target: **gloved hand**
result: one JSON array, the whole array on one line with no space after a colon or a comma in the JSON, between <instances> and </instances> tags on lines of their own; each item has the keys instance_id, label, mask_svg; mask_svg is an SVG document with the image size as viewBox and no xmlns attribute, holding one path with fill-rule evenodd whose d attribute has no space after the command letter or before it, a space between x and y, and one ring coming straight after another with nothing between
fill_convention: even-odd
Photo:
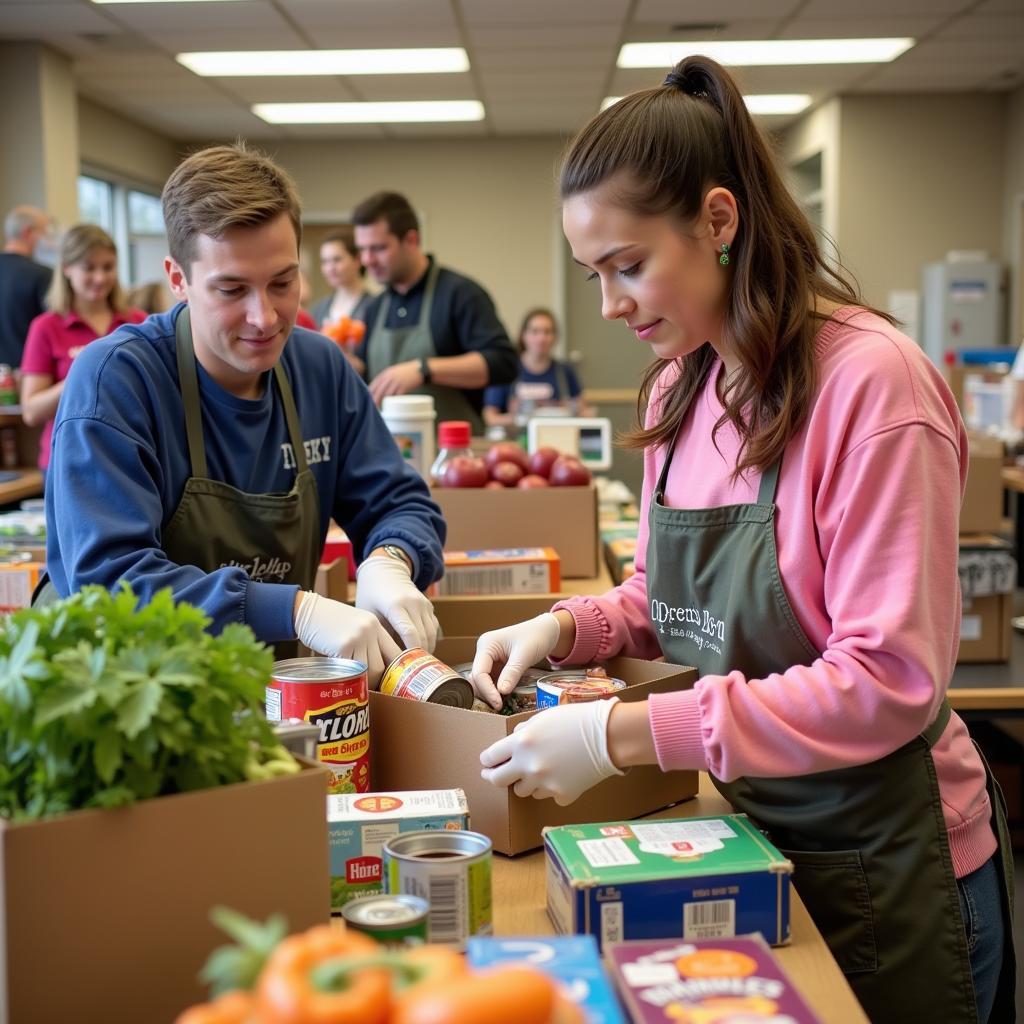
<instances>
[{"instance_id":1,"label":"gloved hand","mask_svg":"<svg viewBox=\"0 0 1024 1024\"><path fill-rule=\"evenodd\" d=\"M346 604L325 598L313 592L304 592L296 612L294 626L299 640L313 651L327 656L349 658L367 665L369 684L376 687L385 669L402 651L374 615Z\"/></svg>"},{"instance_id":2,"label":"gloved hand","mask_svg":"<svg viewBox=\"0 0 1024 1024\"><path fill-rule=\"evenodd\" d=\"M515 794L524 797L531 795L538 799L552 797L562 806L572 803L585 791L610 775L624 773L615 766L608 753L607 732L609 718L618 697L584 703L563 705L544 710L517 726L513 732L484 750L480 756L483 778L497 786L513 785Z\"/></svg>"},{"instance_id":3,"label":"gloved hand","mask_svg":"<svg viewBox=\"0 0 1024 1024\"><path fill-rule=\"evenodd\" d=\"M431 602L412 582L408 569L399 560L384 556L370 556L357 569L356 607L373 613L386 626L390 626L405 648L420 647L431 653L436 645L439 627Z\"/></svg>"},{"instance_id":4,"label":"gloved hand","mask_svg":"<svg viewBox=\"0 0 1024 1024\"><path fill-rule=\"evenodd\" d=\"M560 636L560 626L554 614L544 613L530 620L482 634L478 641L471 673L471 682L478 696L497 710L501 707L504 696L513 690L525 671L538 661L549 656L556 649ZM493 673L496 665L504 665L495 683Z\"/></svg>"}]
</instances>

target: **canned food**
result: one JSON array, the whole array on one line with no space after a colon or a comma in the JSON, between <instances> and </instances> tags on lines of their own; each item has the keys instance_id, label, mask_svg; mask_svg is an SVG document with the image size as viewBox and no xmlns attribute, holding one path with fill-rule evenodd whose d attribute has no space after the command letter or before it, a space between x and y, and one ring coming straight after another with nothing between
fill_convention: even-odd
<instances>
[{"instance_id":1,"label":"canned food","mask_svg":"<svg viewBox=\"0 0 1024 1024\"><path fill-rule=\"evenodd\" d=\"M471 708L473 701L473 689L469 681L458 674L455 670L421 648L410 648L399 655L386 669L380 683L380 692L396 696L467 709Z\"/></svg>"},{"instance_id":2,"label":"canned food","mask_svg":"<svg viewBox=\"0 0 1024 1024\"><path fill-rule=\"evenodd\" d=\"M346 659L313 656L279 661L272 666L272 678L266 689L266 710L269 721L299 720L313 724L320 730L316 740L316 758L331 770L333 778L328 787L330 793L359 793L368 791L370 782L369 758L370 744L367 669L362 663Z\"/></svg>"},{"instance_id":3,"label":"canned food","mask_svg":"<svg viewBox=\"0 0 1024 1024\"><path fill-rule=\"evenodd\" d=\"M492 713L499 713L507 716L537 709L536 681L547 673L543 670L530 668L522 674L520 681L512 692L506 695L501 710L497 711L485 702L479 699L474 700L471 710ZM452 666L456 672L468 679L472 672L472 661Z\"/></svg>"},{"instance_id":4,"label":"canned food","mask_svg":"<svg viewBox=\"0 0 1024 1024\"><path fill-rule=\"evenodd\" d=\"M541 709L569 703L581 703L608 698L625 688L626 683L622 680L582 670L554 672L544 675L537 683L537 708Z\"/></svg>"},{"instance_id":5,"label":"canned food","mask_svg":"<svg viewBox=\"0 0 1024 1024\"><path fill-rule=\"evenodd\" d=\"M429 905L426 900L414 895L402 895L376 894L355 899L344 905L341 912L348 927L366 934L382 945L390 947L401 947L425 943L427 939Z\"/></svg>"},{"instance_id":6,"label":"canned food","mask_svg":"<svg viewBox=\"0 0 1024 1024\"><path fill-rule=\"evenodd\" d=\"M469 831L438 831L406 832L383 843L384 881L388 895L407 894L418 896L429 903L428 936L430 942L454 945L461 949L471 935L488 935L492 933L491 842L485 835Z\"/></svg>"}]
</instances>

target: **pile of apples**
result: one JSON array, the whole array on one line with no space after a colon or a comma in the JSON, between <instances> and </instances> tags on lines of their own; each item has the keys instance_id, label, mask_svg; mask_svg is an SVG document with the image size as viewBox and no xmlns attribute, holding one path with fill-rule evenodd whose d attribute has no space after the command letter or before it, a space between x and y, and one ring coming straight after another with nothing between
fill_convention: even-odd
<instances>
[{"instance_id":1,"label":"pile of apples","mask_svg":"<svg viewBox=\"0 0 1024 1024\"><path fill-rule=\"evenodd\" d=\"M446 464L439 485L447 487L471 487L495 489L513 488L526 489L553 486L587 486L591 480L590 472L577 457L563 454L551 447L540 447L531 456L514 442L496 442L482 458L475 456L457 456Z\"/></svg>"}]
</instances>

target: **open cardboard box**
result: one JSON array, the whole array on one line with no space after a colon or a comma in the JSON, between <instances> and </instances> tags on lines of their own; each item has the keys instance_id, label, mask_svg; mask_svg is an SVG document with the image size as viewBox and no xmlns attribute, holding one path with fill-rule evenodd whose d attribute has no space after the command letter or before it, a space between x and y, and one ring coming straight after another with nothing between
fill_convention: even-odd
<instances>
[{"instance_id":1,"label":"open cardboard box","mask_svg":"<svg viewBox=\"0 0 1024 1024\"><path fill-rule=\"evenodd\" d=\"M478 637L484 632L526 620L550 611L553 605L571 595L554 593L543 595L447 596L432 598L433 607L444 637Z\"/></svg>"},{"instance_id":2,"label":"open cardboard box","mask_svg":"<svg viewBox=\"0 0 1024 1024\"><path fill-rule=\"evenodd\" d=\"M449 550L470 550L527 547L552 547L559 553L562 578L586 578L597 576L597 492L593 483L585 487L547 487L532 489L432 488L431 497L439 506L448 525L445 547Z\"/></svg>"},{"instance_id":3,"label":"open cardboard box","mask_svg":"<svg viewBox=\"0 0 1024 1024\"><path fill-rule=\"evenodd\" d=\"M210 908L221 904L261 920L275 912L284 913L293 932L329 920L329 877L325 769L307 762L299 774L150 799L125 808L79 811L36 822L0 824L0 1020L10 1024L36 1024L68 1020L114 1024L168 1024L186 1006L209 995L196 976L211 951L229 940L209 920Z\"/></svg>"},{"instance_id":4,"label":"open cardboard box","mask_svg":"<svg viewBox=\"0 0 1024 1024\"><path fill-rule=\"evenodd\" d=\"M520 798L510 789L496 787L480 778L479 754L485 747L511 733L514 727L536 711L508 717L415 701L370 691L372 782L374 790L441 789L459 787L466 792L473 829L489 836L497 853L514 854L542 846L541 830L547 826L635 818L697 794L697 772L663 772L656 766L635 767L624 775L608 778L565 808L548 799ZM609 674L623 679L630 685L618 696L625 701L644 699L650 694L689 688L696 681L696 670L659 662L616 657L607 663ZM438 643L435 655L450 665L473 659L476 641L465 637L444 639Z\"/></svg>"}]
</instances>

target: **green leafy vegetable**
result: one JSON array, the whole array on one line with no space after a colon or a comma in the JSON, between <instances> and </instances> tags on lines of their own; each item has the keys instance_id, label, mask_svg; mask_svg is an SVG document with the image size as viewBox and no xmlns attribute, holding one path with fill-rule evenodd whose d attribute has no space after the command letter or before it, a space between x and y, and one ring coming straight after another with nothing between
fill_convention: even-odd
<instances>
[{"instance_id":1,"label":"green leafy vegetable","mask_svg":"<svg viewBox=\"0 0 1024 1024\"><path fill-rule=\"evenodd\" d=\"M141 608L127 583L116 592L91 586L63 601L45 607L17 611L0 624L0 817L30 820L86 807L114 807L150 797L277 775L298 770L263 715L261 704L273 661L271 650L256 640L248 626L230 625L217 637L207 632L208 618L200 609L173 600L170 590L162 591Z\"/></svg>"}]
</instances>

